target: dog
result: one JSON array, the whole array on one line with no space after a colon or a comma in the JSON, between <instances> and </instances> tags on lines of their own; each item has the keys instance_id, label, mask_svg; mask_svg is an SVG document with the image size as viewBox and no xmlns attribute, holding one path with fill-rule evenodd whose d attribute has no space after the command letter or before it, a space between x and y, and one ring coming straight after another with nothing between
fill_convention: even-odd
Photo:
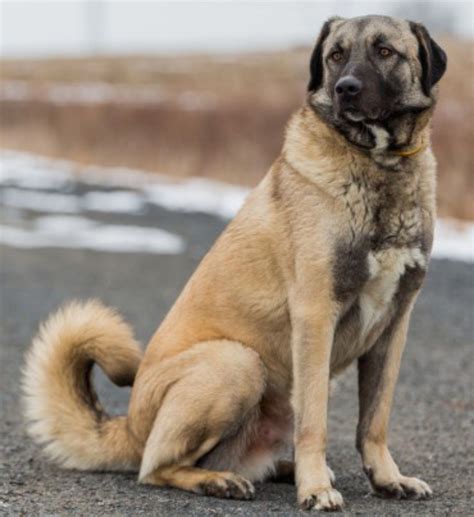
<instances>
[{"instance_id":1,"label":"dog","mask_svg":"<svg viewBox=\"0 0 474 517\"><path fill-rule=\"evenodd\" d=\"M433 493L425 481L401 474L387 446L390 410L411 312L428 267L435 216L435 161L430 145L430 122L436 102L437 84L446 70L446 55L421 24L384 16L367 16L350 19L332 18L324 24L311 57L308 91L304 104L290 119L282 152L196 270L143 353L120 315L96 301L72 302L44 322L27 355L22 383L30 432L52 458L65 467L84 470L139 470L139 482L223 498L252 499L255 492L253 483L270 478L294 480L301 509L340 510L344 503L325 458L329 380L357 360L360 408L356 442L364 470L375 494L389 498L427 499ZM89 378L93 363L97 363L117 386L133 385L128 415L110 418L100 406ZM294 462L283 460L290 447L294 447Z\"/></svg>"}]
</instances>

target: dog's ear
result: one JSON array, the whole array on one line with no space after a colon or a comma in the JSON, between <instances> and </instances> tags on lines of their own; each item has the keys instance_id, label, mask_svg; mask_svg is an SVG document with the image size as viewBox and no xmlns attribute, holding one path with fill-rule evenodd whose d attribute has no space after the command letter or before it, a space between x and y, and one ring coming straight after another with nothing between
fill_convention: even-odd
<instances>
[{"instance_id":1,"label":"dog's ear","mask_svg":"<svg viewBox=\"0 0 474 517\"><path fill-rule=\"evenodd\" d=\"M444 51L430 36L426 28L421 23L410 22L410 28L417 38L419 51L418 55L422 68L422 75L421 82L425 95L429 96L432 88L441 78L445 73L447 65L447 57Z\"/></svg>"},{"instance_id":2,"label":"dog's ear","mask_svg":"<svg viewBox=\"0 0 474 517\"><path fill-rule=\"evenodd\" d=\"M323 79L323 63L322 58L323 48L323 44L330 32L331 24L336 20L342 18L334 17L324 23L311 56L310 63L310 80L308 86L308 91L316 91L321 86Z\"/></svg>"}]
</instances>

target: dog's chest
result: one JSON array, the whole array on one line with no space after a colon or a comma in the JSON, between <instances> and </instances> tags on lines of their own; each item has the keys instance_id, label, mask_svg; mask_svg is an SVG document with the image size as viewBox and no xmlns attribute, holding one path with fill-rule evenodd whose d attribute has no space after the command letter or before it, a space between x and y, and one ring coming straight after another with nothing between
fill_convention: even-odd
<instances>
[{"instance_id":1,"label":"dog's chest","mask_svg":"<svg viewBox=\"0 0 474 517\"><path fill-rule=\"evenodd\" d=\"M368 185L353 183L344 196L345 212L346 238L339 243L335 252L334 283L336 296L345 308L345 314L339 325L336 336L335 364L349 362L362 354L370 347L386 325L396 309L396 298L400 288L400 283L408 271L424 271L426 267L426 257L423 251L423 216L416 199L416 189L409 184L390 186Z\"/></svg>"},{"instance_id":2,"label":"dog's chest","mask_svg":"<svg viewBox=\"0 0 474 517\"><path fill-rule=\"evenodd\" d=\"M401 280L407 270L424 269L427 261L419 247L406 247L396 248L392 247L382 250L369 252L367 258L368 279L360 291L356 299L359 308L360 324L359 338L364 342L376 325L382 321L394 304L394 298L399 289Z\"/></svg>"}]
</instances>

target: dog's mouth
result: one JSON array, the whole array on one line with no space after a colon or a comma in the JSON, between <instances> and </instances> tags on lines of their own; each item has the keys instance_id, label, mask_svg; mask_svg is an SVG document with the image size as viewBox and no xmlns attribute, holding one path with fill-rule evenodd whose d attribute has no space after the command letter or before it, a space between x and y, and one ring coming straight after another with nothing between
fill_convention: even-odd
<instances>
[{"instance_id":1,"label":"dog's mouth","mask_svg":"<svg viewBox=\"0 0 474 517\"><path fill-rule=\"evenodd\" d=\"M361 122L365 120L367 118L365 114L361 112L361 111L354 108L348 108L344 110L343 110L341 114L342 116L350 121L355 122Z\"/></svg>"},{"instance_id":2,"label":"dog's mouth","mask_svg":"<svg viewBox=\"0 0 474 517\"><path fill-rule=\"evenodd\" d=\"M376 121L381 121L386 119L389 115L389 111L387 110L374 109L370 110L363 110L352 107L348 107L341 110L340 109L339 116L344 118L349 121L354 122L368 122L372 123Z\"/></svg>"}]
</instances>

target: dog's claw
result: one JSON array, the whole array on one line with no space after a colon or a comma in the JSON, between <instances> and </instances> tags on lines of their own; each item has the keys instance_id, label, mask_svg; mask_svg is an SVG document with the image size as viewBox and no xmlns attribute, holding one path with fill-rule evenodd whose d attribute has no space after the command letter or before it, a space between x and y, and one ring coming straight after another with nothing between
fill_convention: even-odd
<instances>
[{"instance_id":1,"label":"dog's claw","mask_svg":"<svg viewBox=\"0 0 474 517\"><path fill-rule=\"evenodd\" d=\"M318 491L318 492L307 497L300 503L300 509L308 511L306 510L334 511L338 511L342 510L344 503L342 496L338 491L333 488L329 488Z\"/></svg>"},{"instance_id":2,"label":"dog's claw","mask_svg":"<svg viewBox=\"0 0 474 517\"><path fill-rule=\"evenodd\" d=\"M399 480L386 484L378 484L371 480L372 487L375 496L383 498L421 500L430 499L432 496L432 491L428 484L420 479L401 476Z\"/></svg>"},{"instance_id":3,"label":"dog's claw","mask_svg":"<svg viewBox=\"0 0 474 517\"><path fill-rule=\"evenodd\" d=\"M211 480L200 484L198 492L204 495L220 498L231 499L252 500L255 496L255 490L253 484L243 477L236 474L228 474L216 479Z\"/></svg>"}]
</instances>

